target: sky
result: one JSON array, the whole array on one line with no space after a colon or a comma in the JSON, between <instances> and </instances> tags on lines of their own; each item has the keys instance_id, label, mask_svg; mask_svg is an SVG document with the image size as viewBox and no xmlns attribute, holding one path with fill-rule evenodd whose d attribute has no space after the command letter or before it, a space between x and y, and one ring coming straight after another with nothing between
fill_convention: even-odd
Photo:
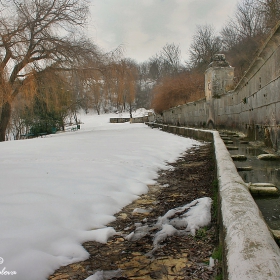
<instances>
[{"instance_id":1,"label":"sky","mask_svg":"<svg viewBox=\"0 0 280 280\"><path fill-rule=\"evenodd\" d=\"M88 36L100 47L106 51L110 51L121 45L125 48L125 57L129 57L139 62L143 62L159 52L166 43L174 43L180 46L183 61L188 60L189 48L192 38L196 31L197 25L211 24L215 27L217 31L226 23L230 16L233 16L238 0L90 0L91 5L90 9L91 13L87 30Z\"/></svg>"}]
</instances>

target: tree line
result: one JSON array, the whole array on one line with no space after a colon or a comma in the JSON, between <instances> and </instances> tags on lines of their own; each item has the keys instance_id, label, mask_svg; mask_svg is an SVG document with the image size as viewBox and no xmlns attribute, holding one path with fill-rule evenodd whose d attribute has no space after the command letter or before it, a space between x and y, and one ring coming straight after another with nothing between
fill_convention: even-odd
<instances>
[{"instance_id":1,"label":"tree line","mask_svg":"<svg viewBox=\"0 0 280 280\"><path fill-rule=\"evenodd\" d=\"M237 4L235 15L231 16L222 28L220 32L216 32L215 28L211 25L205 25L197 26L197 30L193 36L189 52L189 60L183 65L178 66L178 73L175 77L171 75L167 77L162 76L161 81L155 86L153 91L154 95L152 102L153 107L157 113L161 113L162 111L172 107L199 99L204 97L204 73L211 61L214 54L220 53L224 53L231 66L235 67L235 83L239 81L256 55L258 50L263 44L271 30L277 23L280 19L280 0L243 0Z\"/></svg>"},{"instance_id":2,"label":"tree line","mask_svg":"<svg viewBox=\"0 0 280 280\"><path fill-rule=\"evenodd\" d=\"M209 25L198 26L190 47L188 61L182 62L180 46L169 42L157 53L144 62L138 63L124 56L122 47L106 53L83 35L83 28L86 24L89 9L87 0L0 0L0 141L5 141L11 134L15 140L32 130L32 134L49 133L54 129L63 131L67 123L78 123L77 112L81 109L86 111L93 109L99 114L103 112L128 111L131 116L133 110L141 107L154 108L157 113L177 105L204 98L204 73L214 54L222 52L235 68L236 80L240 79L269 32L275 25L279 18L280 8L280 0L243 0L237 5L236 12L228 21L218 34L214 27Z\"/></svg>"},{"instance_id":3,"label":"tree line","mask_svg":"<svg viewBox=\"0 0 280 280\"><path fill-rule=\"evenodd\" d=\"M11 135L18 140L22 134L29 133L35 134L44 133L49 133L53 130L63 130L66 123L77 123L77 111L82 108L86 111L92 108L98 112L116 109L132 111L135 98L137 75L137 65L132 60L125 58L121 47L108 53L103 52L100 48L84 36L83 31L89 12L88 0L0 0L0 141L4 141Z\"/></svg>"}]
</instances>

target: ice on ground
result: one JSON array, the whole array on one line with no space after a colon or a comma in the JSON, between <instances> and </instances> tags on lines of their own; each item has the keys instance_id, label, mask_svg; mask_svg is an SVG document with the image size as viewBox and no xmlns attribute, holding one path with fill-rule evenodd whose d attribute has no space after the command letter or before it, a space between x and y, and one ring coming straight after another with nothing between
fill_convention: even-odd
<instances>
[{"instance_id":1,"label":"ice on ground","mask_svg":"<svg viewBox=\"0 0 280 280\"><path fill-rule=\"evenodd\" d=\"M210 256L209 263L209 268L211 268L212 269L215 265L215 260L211 257Z\"/></svg>"},{"instance_id":2,"label":"ice on ground","mask_svg":"<svg viewBox=\"0 0 280 280\"><path fill-rule=\"evenodd\" d=\"M155 247L163 241L169 236L172 236L176 234L177 233L177 229L175 229L172 225L168 224L164 224L161 226L161 230L158 232L156 234L154 238L153 244Z\"/></svg>"},{"instance_id":3,"label":"ice on ground","mask_svg":"<svg viewBox=\"0 0 280 280\"><path fill-rule=\"evenodd\" d=\"M139 240L148 234L155 229L159 231L154 235L153 246L153 250L147 254L152 255L154 251L160 247L160 243L164 241L167 237L175 235L186 235L190 234L194 235L199 228L204 227L209 225L211 221L211 211L212 199L208 197L204 197L195 200L190 203L183 206L175 208L170 210L163 216L158 218L158 220L155 226L151 227L147 225L143 225L140 223L135 224L136 228L134 232L132 232L125 237L126 240L131 241L135 241Z\"/></svg>"},{"instance_id":4,"label":"ice on ground","mask_svg":"<svg viewBox=\"0 0 280 280\"><path fill-rule=\"evenodd\" d=\"M7 271L17 271L13 279L20 280L25 279L32 280L45 279L60 266L87 259L89 255L81 245L85 241L94 240L100 242L104 242L115 233L114 229L105 227L108 223L115 220L114 214L149 190L147 185L156 183L158 169L168 169L168 162L174 161L187 150L200 142L152 129L143 124L110 124L108 119L116 114L96 115L87 114L79 117L82 122L80 130L50 135L44 138L38 138L0 143L0 194L0 257L4 258L4 263L0 265L0 271L5 267Z\"/></svg>"},{"instance_id":5,"label":"ice on ground","mask_svg":"<svg viewBox=\"0 0 280 280\"><path fill-rule=\"evenodd\" d=\"M111 271L98 271L96 272L91 276L85 279L86 280L107 280L111 279L115 277L120 277L122 274L121 270L115 270Z\"/></svg>"},{"instance_id":6,"label":"ice on ground","mask_svg":"<svg viewBox=\"0 0 280 280\"><path fill-rule=\"evenodd\" d=\"M148 225L144 225L146 226L137 227L134 232L131 233L125 237L126 240L131 241L135 241L139 240L148 234L149 234L150 229Z\"/></svg>"},{"instance_id":7,"label":"ice on ground","mask_svg":"<svg viewBox=\"0 0 280 280\"><path fill-rule=\"evenodd\" d=\"M156 250L161 242L165 240L168 236L177 235L183 235L190 234L194 235L199 228L209 225L211 221L211 211L212 199L208 197L204 197L195 200L188 204L182 207L175 208L168 211L164 216L159 218L156 225L160 230L160 231L155 234L153 245L154 243L154 250Z\"/></svg>"},{"instance_id":8,"label":"ice on ground","mask_svg":"<svg viewBox=\"0 0 280 280\"><path fill-rule=\"evenodd\" d=\"M199 198L184 206L169 210L164 216L158 219L157 226L161 227L166 224L170 224L176 228L181 229L183 228L184 230L189 232L193 235L195 235L196 230L200 228L208 225L211 221L211 211L212 199L208 197Z\"/></svg>"}]
</instances>

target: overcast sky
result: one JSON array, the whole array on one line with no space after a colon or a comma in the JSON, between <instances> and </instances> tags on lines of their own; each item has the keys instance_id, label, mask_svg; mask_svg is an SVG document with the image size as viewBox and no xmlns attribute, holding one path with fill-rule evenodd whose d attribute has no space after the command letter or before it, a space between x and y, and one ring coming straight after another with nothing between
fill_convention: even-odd
<instances>
[{"instance_id":1,"label":"overcast sky","mask_svg":"<svg viewBox=\"0 0 280 280\"><path fill-rule=\"evenodd\" d=\"M222 25L223 26L230 16L233 16L238 0L91 0L91 15L88 28L88 35L92 38L95 43L106 51L110 51L122 44L125 49L125 56L134 59L138 62L144 61L159 52L166 43L173 43L180 45L183 60L188 60L188 50L196 30L196 25L212 24L218 32Z\"/></svg>"}]
</instances>

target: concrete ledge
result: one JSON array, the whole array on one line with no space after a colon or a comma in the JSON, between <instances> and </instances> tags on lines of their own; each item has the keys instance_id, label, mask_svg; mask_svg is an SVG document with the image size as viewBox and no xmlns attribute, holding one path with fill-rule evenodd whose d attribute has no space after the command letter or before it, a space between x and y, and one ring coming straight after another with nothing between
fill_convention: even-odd
<instances>
[{"instance_id":1,"label":"concrete ledge","mask_svg":"<svg viewBox=\"0 0 280 280\"><path fill-rule=\"evenodd\" d=\"M110 123L123 123L131 121L130 120L130 118L110 118Z\"/></svg>"},{"instance_id":2,"label":"concrete ledge","mask_svg":"<svg viewBox=\"0 0 280 280\"><path fill-rule=\"evenodd\" d=\"M148 116L143 117L129 118L123 118L119 117L115 118L110 118L110 123L122 123L126 122L135 123L143 123L148 122L149 119Z\"/></svg>"},{"instance_id":3,"label":"concrete ledge","mask_svg":"<svg viewBox=\"0 0 280 280\"><path fill-rule=\"evenodd\" d=\"M224 279L237 280L249 280L280 279L280 250L273 237L248 189L247 185L239 175L228 151L217 131L212 131L162 125L151 123L146 124L152 127L156 127L166 131L193 138L203 140L212 141L214 146L217 168L217 176L219 183L219 192L221 215L222 231L221 233L224 251Z\"/></svg>"},{"instance_id":4,"label":"concrete ledge","mask_svg":"<svg viewBox=\"0 0 280 280\"><path fill-rule=\"evenodd\" d=\"M130 122L133 123L143 123L148 122L148 116L143 116L145 117L135 117L130 119Z\"/></svg>"}]
</instances>

